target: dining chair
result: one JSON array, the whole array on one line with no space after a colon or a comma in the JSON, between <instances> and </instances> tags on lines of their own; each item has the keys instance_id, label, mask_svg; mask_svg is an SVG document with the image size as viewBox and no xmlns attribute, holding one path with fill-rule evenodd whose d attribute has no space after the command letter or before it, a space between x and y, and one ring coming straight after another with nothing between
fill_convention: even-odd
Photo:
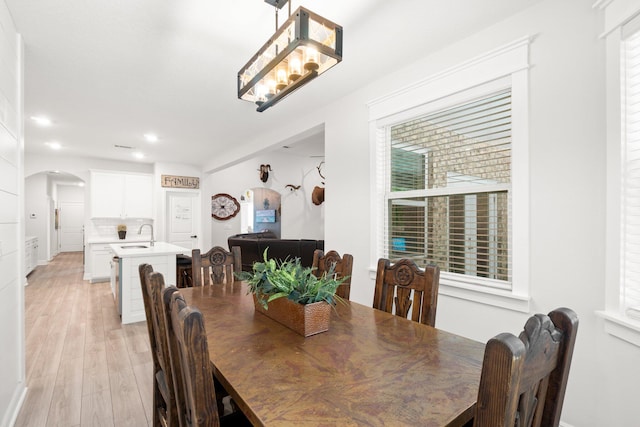
<instances>
[{"instance_id":1,"label":"dining chair","mask_svg":"<svg viewBox=\"0 0 640 427\"><path fill-rule=\"evenodd\" d=\"M503 426L558 427L578 328L578 318L575 312L567 308L558 308L547 315L537 314L528 319L519 337L506 333L500 334L488 341L485 350L473 426L478 427Z\"/></svg>"},{"instance_id":2,"label":"dining chair","mask_svg":"<svg viewBox=\"0 0 640 427\"><path fill-rule=\"evenodd\" d=\"M139 272L147 325L153 362L153 426L179 426L175 396L171 363L166 335L166 324L162 309L161 292L164 287L164 282L160 283L154 274L152 265L144 263L139 265Z\"/></svg>"},{"instance_id":3,"label":"dining chair","mask_svg":"<svg viewBox=\"0 0 640 427\"><path fill-rule=\"evenodd\" d=\"M374 308L407 318L411 309L411 320L431 326L435 326L440 273L439 267L435 265L427 265L423 271L411 259L401 259L393 264L387 259L382 258L378 260L373 304Z\"/></svg>"},{"instance_id":4,"label":"dining chair","mask_svg":"<svg viewBox=\"0 0 640 427\"><path fill-rule=\"evenodd\" d=\"M171 345L174 362L176 378L176 383L181 391L178 395L180 403L178 407L182 410L181 425L186 427L205 426L213 427L222 426L247 426L251 425L244 415L238 411L221 417L220 402L217 397L216 387L208 347L208 341L204 325L202 313L195 307L188 306L178 289L167 288L164 295L165 301L169 299L169 310L171 322Z\"/></svg>"},{"instance_id":5,"label":"dining chair","mask_svg":"<svg viewBox=\"0 0 640 427\"><path fill-rule=\"evenodd\" d=\"M340 285L336 291L336 295L348 301L350 297L351 278L353 262L353 256L350 254L345 254L341 257L338 252L331 250L325 254L323 250L317 249L314 252L312 266L314 274L318 277L320 277L327 272L334 266L334 272L338 278L346 277L345 281Z\"/></svg>"},{"instance_id":6,"label":"dining chair","mask_svg":"<svg viewBox=\"0 0 640 427\"><path fill-rule=\"evenodd\" d=\"M199 249L192 249L192 267L193 287L214 284L229 283L233 283L235 278L233 273L242 271L241 254L239 247L233 247L231 252L227 251L223 247L215 246L203 255Z\"/></svg>"},{"instance_id":7,"label":"dining chair","mask_svg":"<svg viewBox=\"0 0 640 427\"><path fill-rule=\"evenodd\" d=\"M166 286L162 292L162 306L163 316L165 319L168 348L172 366L173 381L179 424L180 426L184 425L185 401L181 378L181 368L177 358L178 352L177 344L171 321L171 298L174 293L180 290L174 286ZM230 399L229 394L218 380L214 377L214 384L216 392L215 396L219 413L219 416L223 416L225 412L232 413L237 409L234 402ZM229 398L228 409L224 404L224 398Z\"/></svg>"},{"instance_id":8,"label":"dining chair","mask_svg":"<svg viewBox=\"0 0 640 427\"><path fill-rule=\"evenodd\" d=\"M176 286L179 288L184 288L193 286L192 271L192 260L190 256L185 255L181 254L176 254Z\"/></svg>"}]
</instances>

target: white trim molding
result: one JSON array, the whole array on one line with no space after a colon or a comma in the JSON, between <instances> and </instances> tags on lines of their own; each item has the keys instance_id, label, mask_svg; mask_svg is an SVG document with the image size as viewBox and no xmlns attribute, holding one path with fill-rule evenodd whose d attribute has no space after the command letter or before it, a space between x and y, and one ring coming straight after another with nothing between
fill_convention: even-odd
<instances>
[{"instance_id":1,"label":"white trim molding","mask_svg":"<svg viewBox=\"0 0 640 427\"><path fill-rule=\"evenodd\" d=\"M621 165L622 135L621 48L623 40L623 27L632 21L637 20L640 15L640 3L636 0L597 0L592 8L602 10L604 17L604 30L601 36L606 41L606 75L607 147L606 163L607 161L606 206L605 275L606 279L604 309L595 313L604 320L604 332L640 347L640 322L629 317L624 313L621 304L621 277L620 260L622 256L621 249L621 205L622 191L621 182L622 170Z\"/></svg>"},{"instance_id":2,"label":"white trim molding","mask_svg":"<svg viewBox=\"0 0 640 427\"><path fill-rule=\"evenodd\" d=\"M640 322L631 320L629 317L621 315L611 311L596 311L596 315L604 319L604 328L607 333L637 346L640 347Z\"/></svg>"},{"instance_id":3,"label":"white trim molding","mask_svg":"<svg viewBox=\"0 0 640 427\"><path fill-rule=\"evenodd\" d=\"M604 11L604 31L601 33L600 38L605 38L612 32L618 29L640 13L640 3L636 0L596 0L593 5L593 9L600 9Z\"/></svg>"},{"instance_id":4,"label":"white trim molding","mask_svg":"<svg viewBox=\"0 0 640 427\"><path fill-rule=\"evenodd\" d=\"M394 115L406 110L475 86L489 82L529 68L529 46L532 40L531 36L525 36L508 44L487 52L467 61L420 80L386 95L372 100L367 104L369 108L369 120L374 121L390 115Z\"/></svg>"},{"instance_id":5,"label":"white trim molding","mask_svg":"<svg viewBox=\"0 0 640 427\"><path fill-rule=\"evenodd\" d=\"M511 289L501 289L481 283L481 278L473 278L474 282L449 277L441 273L440 292L448 296L525 313L529 313L531 304L530 292L529 203L529 148L528 107L529 51L533 38L528 35L459 64L428 76L404 87L368 102L371 173L371 212L376 213L372 216L371 241L376 243L371 247L371 261L374 265L380 253L381 238L380 229L385 220L383 205L380 201L384 194L384 183L377 173L377 160L381 157L379 139L385 138L384 129L399 121L404 121L444 104L483 93L489 93L489 88L510 87L512 99L512 188L511 213L512 229L510 238L512 274ZM371 275L375 276L375 270L370 270Z\"/></svg>"}]
</instances>

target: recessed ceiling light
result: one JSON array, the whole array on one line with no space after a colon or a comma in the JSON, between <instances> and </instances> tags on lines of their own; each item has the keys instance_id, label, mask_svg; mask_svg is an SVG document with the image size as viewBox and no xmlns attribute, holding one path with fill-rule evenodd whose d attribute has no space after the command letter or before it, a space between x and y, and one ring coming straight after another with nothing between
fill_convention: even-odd
<instances>
[{"instance_id":1,"label":"recessed ceiling light","mask_svg":"<svg viewBox=\"0 0 640 427\"><path fill-rule=\"evenodd\" d=\"M79 182L76 184L80 187L84 187L85 185L85 183L83 182Z\"/></svg>"},{"instance_id":2,"label":"recessed ceiling light","mask_svg":"<svg viewBox=\"0 0 640 427\"><path fill-rule=\"evenodd\" d=\"M145 157L143 153L141 152L134 152L132 153L133 157L134 157L138 159L143 159Z\"/></svg>"},{"instance_id":3,"label":"recessed ceiling light","mask_svg":"<svg viewBox=\"0 0 640 427\"><path fill-rule=\"evenodd\" d=\"M146 133L148 134L144 134L144 137L147 142L149 142L154 143L158 141L158 136L154 134L150 133Z\"/></svg>"},{"instance_id":4,"label":"recessed ceiling light","mask_svg":"<svg viewBox=\"0 0 640 427\"><path fill-rule=\"evenodd\" d=\"M42 116L32 116L31 119L36 122L39 126L50 126L52 122L51 121L49 118Z\"/></svg>"},{"instance_id":5,"label":"recessed ceiling light","mask_svg":"<svg viewBox=\"0 0 640 427\"><path fill-rule=\"evenodd\" d=\"M51 141L51 142L44 143L52 149L55 150L60 150L62 147L60 143L55 141Z\"/></svg>"}]
</instances>

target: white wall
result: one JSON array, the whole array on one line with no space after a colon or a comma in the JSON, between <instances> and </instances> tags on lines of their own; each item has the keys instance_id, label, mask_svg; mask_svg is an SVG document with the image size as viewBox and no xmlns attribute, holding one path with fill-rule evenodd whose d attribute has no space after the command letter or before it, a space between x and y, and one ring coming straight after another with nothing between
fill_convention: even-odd
<instances>
[{"instance_id":1,"label":"white wall","mask_svg":"<svg viewBox=\"0 0 640 427\"><path fill-rule=\"evenodd\" d=\"M0 5L0 201L0 341L3 346L0 359L0 427L7 427L13 424L25 395L24 336L24 291L23 282L24 260L24 228L22 218L24 211L22 194L24 186L22 181L24 144L22 127L23 115L23 46L4 1Z\"/></svg>"},{"instance_id":2,"label":"white wall","mask_svg":"<svg viewBox=\"0 0 640 427\"><path fill-rule=\"evenodd\" d=\"M154 166L154 188L156 188L155 195L155 226L156 240L162 241L166 240L167 222L167 192L185 192L198 194L201 204L202 182L202 173L200 169L194 166L190 165L167 163L156 163ZM200 178L200 189L195 190L189 189L163 188L160 183L162 175L169 175L195 177ZM202 230L198 230L197 234L200 246L204 238Z\"/></svg>"},{"instance_id":3,"label":"white wall","mask_svg":"<svg viewBox=\"0 0 640 427\"><path fill-rule=\"evenodd\" d=\"M323 110L317 110L249 143L254 149L275 145L303 130L324 122L327 186L331 191L325 203L325 246L355 255L351 299L366 304L371 304L373 294L372 259L370 178L372 173L370 157L367 102L398 90L411 83L433 75L525 36L531 36L529 97L530 155L530 241L513 243L529 247L531 312L547 312L559 306L572 307L581 319L562 419L565 425L588 427L638 425L635 403L637 399L637 380L640 376L640 348L607 335L594 311L604 308L605 186L605 109L604 42L598 38L601 31L601 18L590 2L579 0L556 1L546 0L525 11L401 69L369 86L359 89ZM443 296L439 300L437 326L483 342L502 331L519 332L529 314ZM230 156L246 159L247 153L237 149L211 160L208 170L219 170L234 160ZM429 3L417 4L412 13L430 13ZM400 9L399 16L387 18L403 22ZM238 178L218 173L227 180Z\"/></svg>"},{"instance_id":4,"label":"white wall","mask_svg":"<svg viewBox=\"0 0 640 427\"><path fill-rule=\"evenodd\" d=\"M28 154L25 158L25 177L41 172L56 170L74 175L86 182L89 182L89 169L114 170L128 172L153 173L153 164L148 163L130 162L110 160L94 158L72 156L67 153L61 152L53 152L48 156Z\"/></svg>"},{"instance_id":5,"label":"white wall","mask_svg":"<svg viewBox=\"0 0 640 427\"><path fill-rule=\"evenodd\" d=\"M25 236L34 236L38 238L38 264L46 264L53 256L50 245L50 232L49 228L50 220L50 205L51 195L48 191L49 185L49 181L47 175L43 173L39 173L25 179L25 213L24 217L25 231Z\"/></svg>"},{"instance_id":6,"label":"white wall","mask_svg":"<svg viewBox=\"0 0 640 427\"><path fill-rule=\"evenodd\" d=\"M84 203L84 187L80 187L76 185L71 185L57 184L57 190L55 199L58 204L63 202L74 203Z\"/></svg>"},{"instance_id":7,"label":"white wall","mask_svg":"<svg viewBox=\"0 0 640 427\"><path fill-rule=\"evenodd\" d=\"M213 174L206 178L206 199L203 204L203 220L210 225L211 247L216 245L227 248L227 238L231 235L240 233L240 214L230 220L220 221L212 218L210 210L210 196L219 193L226 193L232 195L239 201L244 190L255 188L268 188L281 193L281 209L282 213L281 234L282 239L324 239L324 204L317 206L311 202L311 193L315 185L321 186L322 180L316 168L322 159L283 154L280 150L278 153L268 152ZM272 169L265 184L260 180L258 169L261 164L270 164ZM301 186L299 190L292 191L284 186L288 185ZM326 189L327 197L330 197L331 189ZM323 168L323 175L327 176L326 170Z\"/></svg>"}]
</instances>

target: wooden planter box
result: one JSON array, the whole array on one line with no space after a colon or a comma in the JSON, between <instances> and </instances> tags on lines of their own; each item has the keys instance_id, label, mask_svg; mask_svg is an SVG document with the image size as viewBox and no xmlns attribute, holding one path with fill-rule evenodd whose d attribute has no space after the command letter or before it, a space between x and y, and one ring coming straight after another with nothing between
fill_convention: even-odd
<instances>
[{"instance_id":1,"label":"wooden planter box","mask_svg":"<svg viewBox=\"0 0 640 427\"><path fill-rule=\"evenodd\" d=\"M296 303L286 298L279 298L270 302L266 311L254 296L254 300L255 310L291 329L301 335L306 337L323 332L327 331L329 327L330 316L332 307L324 301L305 305Z\"/></svg>"}]
</instances>

